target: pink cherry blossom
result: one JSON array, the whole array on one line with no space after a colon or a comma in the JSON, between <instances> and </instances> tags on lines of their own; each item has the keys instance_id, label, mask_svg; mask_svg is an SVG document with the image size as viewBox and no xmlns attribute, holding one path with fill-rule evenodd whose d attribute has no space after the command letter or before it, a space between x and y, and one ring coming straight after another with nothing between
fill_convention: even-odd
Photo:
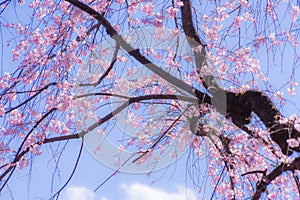
<instances>
[{"instance_id":1,"label":"pink cherry blossom","mask_svg":"<svg viewBox=\"0 0 300 200\"><path fill-rule=\"evenodd\" d=\"M140 8L141 11L145 13L146 13L147 16L153 16L154 14L154 8L155 8L153 4L149 3L145 4L143 4Z\"/></svg>"},{"instance_id":2,"label":"pink cherry blossom","mask_svg":"<svg viewBox=\"0 0 300 200\"><path fill-rule=\"evenodd\" d=\"M178 9L173 7L171 7L166 10L166 11L170 19L176 17L177 13L178 13Z\"/></svg>"},{"instance_id":3,"label":"pink cherry blossom","mask_svg":"<svg viewBox=\"0 0 300 200\"><path fill-rule=\"evenodd\" d=\"M293 5L292 4L291 15L292 16L290 16L293 22L297 22L296 21L300 12L300 10L299 6Z\"/></svg>"}]
</instances>

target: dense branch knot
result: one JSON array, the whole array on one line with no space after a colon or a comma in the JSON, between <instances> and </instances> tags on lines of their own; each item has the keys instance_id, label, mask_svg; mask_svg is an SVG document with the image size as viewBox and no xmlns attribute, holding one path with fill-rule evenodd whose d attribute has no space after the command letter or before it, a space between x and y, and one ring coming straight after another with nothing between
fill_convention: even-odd
<instances>
[{"instance_id":1,"label":"dense branch knot","mask_svg":"<svg viewBox=\"0 0 300 200\"><path fill-rule=\"evenodd\" d=\"M278 120L283 117L271 100L267 95L260 91L254 90L250 90L243 93L235 93L226 91L227 109L226 117L231 119L233 123L240 127L244 125L249 124L251 119L251 112L255 113L261 120L263 122L270 132L270 135L273 141L277 143L281 149L283 154L288 155L292 155L292 150L300 152L300 147L290 148L288 145L287 140L292 138L297 139L300 135L299 131L295 129L293 124L290 122L286 124L280 124Z\"/></svg>"}]
</instances>

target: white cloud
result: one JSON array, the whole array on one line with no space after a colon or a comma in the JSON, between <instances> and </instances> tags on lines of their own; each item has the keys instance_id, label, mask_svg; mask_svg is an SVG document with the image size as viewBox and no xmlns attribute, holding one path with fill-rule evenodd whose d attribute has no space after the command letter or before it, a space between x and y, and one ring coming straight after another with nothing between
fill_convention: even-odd
<instances>
[{"instance_id":1,"label":"white cloud","mask_svg":"<svg viewBox=\"0 0 300 200\"><path fill-rule=\"evenodd\" d=\"M62 197L62 200L95 200L95 196L93 192L87 188L85 187L73 186L69 186L64 193Z\"/></svg>"},{"instance_id":2,"label":"white cloud","mask_svg":"<svg viewBox=\"0 0 300 200\"><path fill-rule=\"evenodd\" d=\"M184 187L182 187L178 186L176 191L169 192L164 190L152 187L143 184L135 183L134 183L129 185L123 184L121 186L125 193L125 200L151 200L155 199L166 200L195 200L197 199L195 194L196 193L191 190Z\"/></svg>"}]
</instances>

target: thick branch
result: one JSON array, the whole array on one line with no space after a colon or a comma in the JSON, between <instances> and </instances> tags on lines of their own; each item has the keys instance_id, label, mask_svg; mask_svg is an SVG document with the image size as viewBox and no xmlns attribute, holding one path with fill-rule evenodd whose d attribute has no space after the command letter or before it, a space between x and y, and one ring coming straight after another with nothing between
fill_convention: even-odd
<instances>
[{"instance_id":1,"label":"thick branch","mask_svg":"<svg viewBox=\"0 0 300 200\"><path fill-rule=\"evenodd\" d=\"M260 91L249 90L248 92L238 94L229 92L228 91L226 95L227 99L227 117L230 117L234 123L240 126L250 123L251 112L254 112L261 120L270 131L270 135L273 141L277 143L280 147L283 154L288 155L292 155L292 150L300 152L300 147L293 148L289 148L287 141L288 139L300 137L300 133L295 129L293 124L290 122L287 124L280 124L277 120L284 117L279 111L271 100L267 95Z\"/></svg>"},{"instance_id":2,"label":"thick branch","mask_svg":"<svg viewBox=\"0 0 300 200\"><path fill-rule=\"evenodd\" d=\"M201 71L202 67L206 64L206 52L205 47L206 45L202 42L197 33L193 23L192 16L192 6L190 0L182 0L184 5L182 6L181 7L181 11L182 25L184 32L187 37L187 42L188 40L189 44L194 51L194 55L196 67L199 74L201 75ZM199 78L202 82L204 87L213 95L215 93L219 92L221 89L217 84L212 75L208 75L210 76L206 76Z\"/></svg>"},{"instance_id":3,"label":"thick branch","mask_svg":"<svg viewBox=\"0 0 300 200\"><path fill-rule=\"evenodd\" d=\"M195 29L192 19L192 8L190 0L183 0L184 5L182 7L181 5L181 10L182 24L184 32L191 47L195 49L200 46L202 47L200 52L196 51L194 52L195 54L196 64L198 69L201 69L203 65L205 62L206 55L205 46L201 40L200 39Z\"/></svg>"},{"instance_id":4,"label":"thick branch","mask_svg":"<svg viewBox=\"0 0 300 200\"><path fill-rule=\"evenodd\" d=\"M294 128L293 124L284 125L277 122L279 118L283 117L276 107L267 95L259 91L250 90L244 93L234 93L221 89L214 80L212 76L204 77L205 82L209 90L212 86L212 90L208 91L213 95L211 96L218 98L216 95L225 92L226 94L226 117L231 119L233 123L243 130L245 125L250 123L251 115L251 111L258 115L267 128L271 131L271 137L280 147L283 153L287 155L291 155L292 153L291 149L290 150L286 141L290 138L295 138L300 137L300 133ZM206 51L205 50L205 46L201 41L197 33L193 24L192 17L192 6L190 0L182 0L184 4L181 8L182 20L182 25L185 33L188 38L189 43L192 48L195 48L202 45L201 52L194 52L196 63L197 69L201 69L202 66L205 62ZM292 149L299 152L300 151L300 147ZM220 108L216 108L219 112L222 108L222 103Z\"/></svg>"}]
</instances>

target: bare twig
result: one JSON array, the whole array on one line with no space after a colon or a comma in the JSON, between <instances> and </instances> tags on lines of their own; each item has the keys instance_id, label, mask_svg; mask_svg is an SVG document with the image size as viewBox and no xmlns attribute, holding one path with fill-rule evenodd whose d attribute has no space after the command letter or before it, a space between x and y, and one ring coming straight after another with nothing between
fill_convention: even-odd
<instances>
[{"instance_id":1,"label":"bare twig","mask_svg":"<svg viewBox=\"0 0 300 200\"><path fill-rule=\"evenodd\" d=\"M54 199L56 195L56 199L58 200L58 199L60 195L60 194L63 190L68 184L71 180L74 175L76 170L78 166L78 165L81 155L83 148L83 140L82 140L79 152L79 155L77 157L76 162L72 171L68 179L62 187L48 200L53 199Z\"/></svg>"}]
</instances>

